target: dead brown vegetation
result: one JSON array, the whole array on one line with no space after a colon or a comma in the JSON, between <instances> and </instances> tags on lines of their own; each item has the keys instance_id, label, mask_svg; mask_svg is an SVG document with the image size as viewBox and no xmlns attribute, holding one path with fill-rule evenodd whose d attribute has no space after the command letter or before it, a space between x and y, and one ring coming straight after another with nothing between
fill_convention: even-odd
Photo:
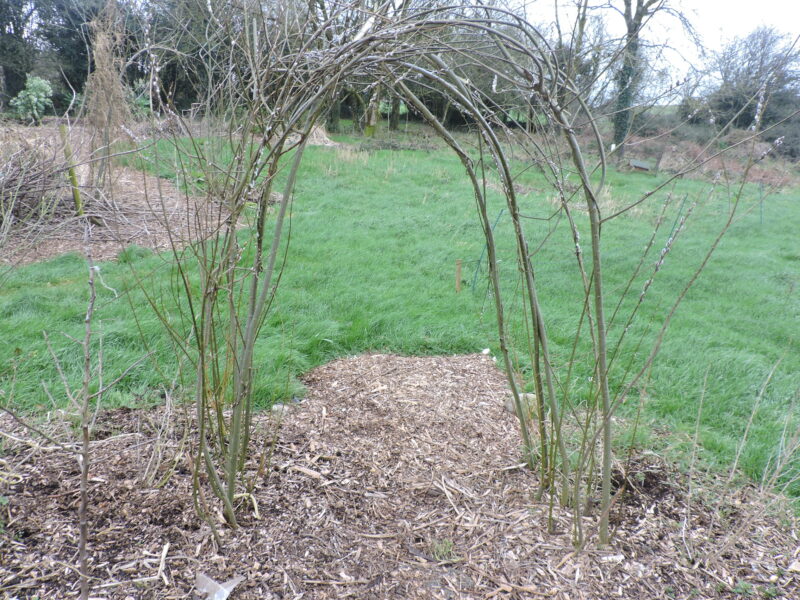
<instances>
[{"instance_id":1,"label":"dead brown vegetation","mask_svg":"<svg viewBox=\"0 0 800 600\"><path fill-rule=\"evenodd\" d=\"M94 224L88 246L96 261L113 259L125 247L134 244L156 251L166 251L174 243L182 244L197 237L198 218L202 210L202 200L182 192L170 181L127 167L113 166L113 184L103 191L93 186L91 140L96 134L91 126L75 125L69 129L69 141L75 152L76 169L81 193L85 201L85 214ZM3 172L6 176L0 179L2 198L14 197L19 210L37 217L20 219L8 225L0 259L4 265L18 265L48 259L69 252L83 253L86 247L84 219L75 218L57 122L37 127L6 126L0 134L4 155L9 154L3 162L15 168L4 167Z\"/></svg>"}]
</instances>

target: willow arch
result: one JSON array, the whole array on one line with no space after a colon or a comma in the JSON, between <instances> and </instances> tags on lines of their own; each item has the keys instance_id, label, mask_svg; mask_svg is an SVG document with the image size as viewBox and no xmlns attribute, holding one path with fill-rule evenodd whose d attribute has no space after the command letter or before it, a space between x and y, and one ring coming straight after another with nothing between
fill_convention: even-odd
<instances>
[{"instance_id":1,"label":"willow arch","mask_svg":"<svg viewBox=\"0 0 800 600\"><path fill-rule=\"evenodd\" d=\"M508 10L478 6L444 7L414 11L383 4L350 26L340 25L338 12L322 19L296 15L287 9L247 2L237 18L209 14L214 27L206 31L201 77L207 81L205 105L208 114L224 123L236 124L226 134L233 153L232 165L207 177L208 193L219 205L214 233L195 255L201 272L199 293L193 289L186 269L181 271L193 321L191 351L197 358L196 404L198 420L217 441L219 453L211 452L202 427L198 453L230 524L236 524L234 499L249 445L252 410L253 352L259 330L275 293L284 224L307 139L336 87L346 81L399 96L427 122L457 155L471 184L487 247L489 274L495 302L501 352L519 416L525 413L508 340L504 289L498 271L495 240L487 209L487 184L493 179L499 182L513 226L514 242L532 340L529 351L538 403L535 434L524 417L519 419L527 461L541 471L541 488L575 510L575 542L583 543L581 524L586 492L596 480L595 455L600 447L600 541L607 542L611 498L612 414L646 371L654 356L612 397L608 381L609 363L602 269L602 224L625 210L603 217L598 201L605 170L603 142L579 88L568 78L542 33ZM567 387L559 384L550 354L545 316L540 305L534 261L513 165L539 166L557 200L553 213L567 222L583 295L581 320L589 324L575 335L588 337L593 352L592 403L578 422L579 439L568 439L562 425L569 399ZM420 97L420 90L434 90L470 117L477 142L474 149L464 148ZM252 248L244 270L236 224L255 203ZM576 132L579 120L595 139L597 160L589 167ZM282 168L288 173L271 231L271 199ZM500 90L504 106L470 79L489 79L492 90ZM222 396L233 407L229 418L214 400ZM587 261L579 232L582 228L590 232ZM537 131L529 125L532 114L545 124ZM202 158L202 143L191 147ZM225 457L220 466L214 462L218 453ZM362 10L350 4L340 10ZM219 316L219 302L228 307Z\"/></svg>"}]
</instances>

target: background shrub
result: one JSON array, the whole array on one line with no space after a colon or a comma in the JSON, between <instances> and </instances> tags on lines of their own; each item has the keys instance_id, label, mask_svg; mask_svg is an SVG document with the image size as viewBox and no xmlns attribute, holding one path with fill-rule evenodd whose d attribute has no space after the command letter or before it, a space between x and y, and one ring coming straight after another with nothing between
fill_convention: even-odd
<instances>
[{"instance_id":1,"label":"background shrub","mask_svg":"<svg viewBox=\"0 0 800 600\"><path fill-rule=\"evenodd\" d=\"M45 111L52 103L51 99L53 92L51 85L47 80L37 77L28 75L25 88L9 103L15 110L19 118L25 121L40 124Z\"/></svg>"}]
</instances>

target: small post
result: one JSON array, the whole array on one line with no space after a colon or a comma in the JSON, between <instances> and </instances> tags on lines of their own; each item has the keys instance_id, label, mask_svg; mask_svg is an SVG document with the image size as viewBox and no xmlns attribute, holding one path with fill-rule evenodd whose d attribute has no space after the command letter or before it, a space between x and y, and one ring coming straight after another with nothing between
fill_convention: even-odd
<instances>
[{"instance_id":1,"label":"small post","mask_svg":"<svg viewBox=\"0 0 800 600\"><path fill-rule=\"evenodd\" d=\"M460 293L461 289L462 269L462 259L457 259L456 262L455 285L456 293Z\"/></svg>"},{"instance_id":2,"label":"small post","mask_svg":"<svg viewBox=\"0 0 800 600\"><path fill-rule=\"evenodd\" d=\"M76 216L84 216L84 209L74 165L73 162L73 154L65 125L61 124L59 128L60 135L64 146L64 153L67 163L68 177L72 192L74 205Z\"/></svg>"}]
</instances>

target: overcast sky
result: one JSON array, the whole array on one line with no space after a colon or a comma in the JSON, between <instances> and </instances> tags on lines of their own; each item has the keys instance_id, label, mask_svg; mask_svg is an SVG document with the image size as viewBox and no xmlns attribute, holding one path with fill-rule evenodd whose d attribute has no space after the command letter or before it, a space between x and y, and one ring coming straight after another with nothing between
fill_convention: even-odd
<instances>
[{"instance_id":1,"label":"overcast sky","mask_svg":"<svg viewBox=\"0 0 800 600\"><path fill-rule=\"evenodd\" d=\"M697 0L692 2L684 0L682 4L690 15L692 21L708 46L717 50L726 40L745 35L760 25L773 26L779 30L794 37L800 34L800 1L792 0Z\"/></svg>"},{"instance_id":2,"label":"overcast sky","mask_svg":"<svg viewBox=\"0 0 800 600\"><path fill-rule=\"evenodd\" d=\"M744 37L759 26L770 26L794 39L800 34L800 0L672 0L671 4L680 8L691 22L705 47L712 53L718 51L727 43L738 37ZM673 65L675 75L683 76L695 68L702 68L705 62L698 49L685 33L674 18L661 18L652 22L650 31L645 33L645 38L656 43L668 42L675 52L665 51L664 59Z\"/></svg>"},{"instance_id":3,"label":"overcast sky","mask_svg":"<svg viewBox=\"0 0 800 600\"><path fill-rule=\"evenodd\" d=\"M712 52L720 50L726 43L737 37L743 37L761 25L771 26L795 39L800 33L800 0L669 0L669 5L684 13L694 27L706 48ZM660 60L671 66L675 76L681 77L694 68L702 68L704 62L698 49L687 35L677 19L662 13L645 26L644 39L657 45L666 44L671 50L665 50ZM527 8L529 18L534 22L545 23L553 19L554 0L521 0ZM606 9L603 13L607 29L614 36L623 36L624 22L622 15ZM575 12L568 7L574 7L576 0L557 0L561 7L560 12L563 26L567 27ZM613 4L621 9L623 5L622 0L610 0ZM605 0L594 0L591 4L600 5Z\"/></svg>"}]
</instances>

